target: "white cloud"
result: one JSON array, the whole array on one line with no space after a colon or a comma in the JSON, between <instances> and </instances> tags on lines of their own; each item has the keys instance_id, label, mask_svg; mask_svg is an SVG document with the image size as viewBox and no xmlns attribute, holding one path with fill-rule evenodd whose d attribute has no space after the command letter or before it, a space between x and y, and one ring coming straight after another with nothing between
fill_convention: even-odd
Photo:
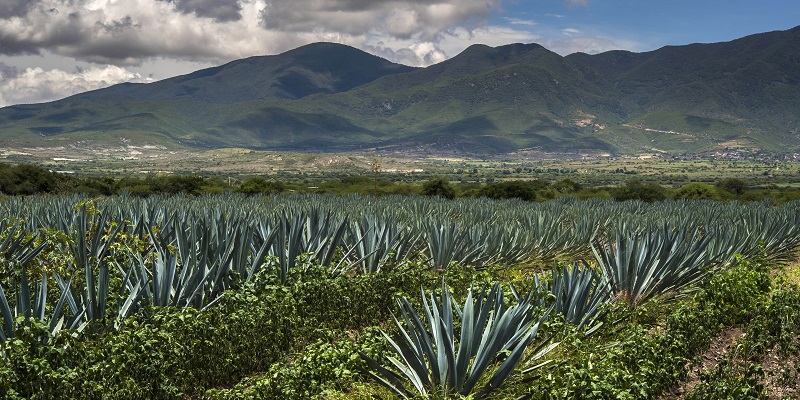
<instances>
[{"instance_id":1,"label":"white cloud","mask_svg":"<svg viewBox=\"0 0 800 400\"><path fill-rule=\"evenodd\" d=\"M530 32L506 27L490 26L485 27L472 30L468 30L459 28L453 30L442 36L439 47L450 56L454 56L471 45L476 44L485 44L493 47L513 43L528 43L536 40L537 36Z\"/></svg>"},{"instance_id":2,"label":"white cloud","mask_svg":"<svg viewBox=\"0 0 800 400\"><path fill-rule=\"evenodd\" d=\"M0 5L0 18L6 18L8 17L24 15L32 4L34 3L34 1L26 0L4 0Z\"/></svg>"},{"instance_id":3,"label":"white cloud","mask_svg":"<svg viewBox=\"0 0 800 400\"><path fill-rule=\"evenodd\" d=\"M200 17L212 18L219 21L235 21L241 19L241 4L236 0L168 0L174 3L177 9L185 13L193 13Z\"/></svg>"},{"instance_id":4,"label":"white cloud","mask_svg":"<svg viewBox=\"0 0 800 400\"><path fill-rule=\"evenodd\" d=\"M96 67L84 70L78 70L72 73L61 70L45 70L41 68L28 68L22 72L16 74L0 75L0 106L24 103L36 103L54 100L86 91L93 90L124 82L144 82L148 81L137 74L120 67L109 65L104 67Z\"/></svg>"},{"instance_id":5,"label":"white cloud","mask_svg":"<svg viewBox=\"0 0 800 400\"><path fill-rule=\"evenodd\" d=\"M282 51L309 41L309 36L297 35L293 41L288 35L267 31L260 27L260 13L265 4L258 0L245 0L240 3L241 20L221 20L217 18L201 17L194 13L187 13L174 3L151 0L42 0L22 17L12 17L0 23L0 51L6 54L35 53L45 51L95 63L112 63L118 65L136 65L151 57L165 57L196 61L223 61L268 52Z\"/></svg>"},{"instance_id":6,"label":"white cloud","mask_svg":"<svg viewBox=\"0 0 800 400\"><path fill-rule=\"evenodd\" d=\"M500 5L501 0L329 0L283 1L274 0L267 3L262 14L263 24L266 29L288 32L308 32L316 30L331 31L354 35L367 33L392 36L401 39L416 37L423 41L433 41L442 32L455 26L468 25L472 23L483 24Z\"/></svg>"},{"instance_id":7,"label":"white cloud","mask_svg":"<svg viewBox=\"0 0 800 400\"><path fill-rule=\"evenodd\" d=\"M589 54L596 54L613 50L625 50L634 51L638 50L639 45L632 41L599 37L587 37L571 37L554 39L544 38L539 38L535 41L552 51L557 53L563 56L574 53L581 52Z\"/></svg>"},{"instance_id":8,"label":"white cloud","mask_svg":"<svg viewBox=\"0 0 800 400\"><path fill-rule=\"evenodd\" d=\"M470 45L480 43L495 46L518 42L537 42L559 53L579 51L594 52L600 49L627 48L618 41L588 37L576 29L550 32L531 19L508 17L504 26L489 25L488 21L505 0L108 0L0 0L0 60L22 72L11 74L12 68L0 69L2 90L1 104L44 101L128 80L140 80L152 73L159 78L171 76L169 71L186 73L189 66L204 67L254 55L277 54L311 42L330 41L350 45L397 62L417 66L426 66L452 57ZM586 5L586 1L566 0L569 5ZM104 71L105 77L91 76L88 72ZM67 73L73 66L80 66L79 72Z\"/></svg>"},{"instance_id":9,"label":"white cloud","mask_svg":"<svg viewBox=\"0 0 800 400\"><path fill-rule=\"evenodd\" d=\"M576 35L581 33L581 31L577 29L573 28L564 28L566 29L562 29L562 33L568 36L571 36Z\"/></svg>"},{"instance_id":10,"label":"white cloud","mask_svg":"<svg viewBox=\"0 0 800 400\"><path fill-rule=\"evenodd\" d=\"M14 7L15 12L0 18L0 55L37 54L45 51L89 62L131 66L157 56L182 60L223 62L248 56L279 53L314 41L332 40L361 47L372 37L387 36L397 39L412 39L416 44L435 43L440 34L456 27L482 27L502 0L308 0L300 2L280 0L226 0L221 3L208 0L40 0L26 8Z\"/></svg>"},{"instance_id":11,"label":"white cloud","mask_svg":"<svg viewBox=\"0 0 800 400\"><path fill-rule=\"evenodd\" d=\"M63 64L72 60L86 71L95 71L94 65L115 65L127 71L177 62L198 65L218 64L254 55L277 54L311 42L332 41L367 50L395 61L417 66L425 66L442 61L463 49L448 53L441 48L443 41L450 41L454 30L470 32L485 25L492 12L498 9L502 0L310 0L296 2L282 0L14 0L6 6L0 6L0 57L26 61L13 66L25 71L16 78L3 80L3 104L46 101L82 90L88 90L119 82L124 79L93 79L83 74L65 73L70 68L59 65L48 68L48 64ZM41 66L31 65L32 54L55 60L43 62ZM65 79L60 86L56 79Z\"/></svg>"},{"instance_id":12,"label":"white cloud","mask_svg":"<svg viewBox=\"0 0 800 400\"><path fill-rule=\"evenodd\" d=\"M406 39L399 39L388 36L372 36L366 40L362 48L366 51L373 54L402 64L414 66L426 66L446 60L449 56L439 47L439 43L421 41L414 38Z\"/></svg>"},{"instance_id":13,"label":"white cloud","mask_svg":"<svg viewBox=\"0 0 800 400\"><path fill-rule=\"evenodd\" d=\"M534 26L537 24L536 21L532 20L516 18L508 17L503 18L510 24L513 25L519 25Z\"/></svg>"},{"instance_id":14,"label":"white cloud","mask_svg":"<svg viewBox=\"0 0 800 400\"><path fill-rule=\"evenodd\" d=\"M13 67L14 66L9 66L1 62L0 63L0 81L7 79L11 79L19 74L17 68Z\"/></svg>"},{"instance_id":15,"label":"white cloud","mask_svg":"<svg viewBox=\"0 0 800 400\"><path fill-rule=\"evenodd\" d=\"M379 56L409 65L418 66L427 66L439 62L456 55L471 45L476 44L485 44L491 46L498 46L511 43L530 42L538 37L526 30L517 30L509 27L491 26L486 26L481 28L469 29L458 27L450 30L439 35L435 41L427 42L421 41L415 38L400 39L389 36L370 36L363 48L367 51Z\"/></svg>"},{"instance_id":16,"label":"white cloud","mask_svg":"<svg viewBox=\"0 0 800 400\"><path fill-rule=\"evenodd\" d=\"M565 0L568 6L572 7L583 6L588 6L588 0Z\"/></svg>"}]
</instances>

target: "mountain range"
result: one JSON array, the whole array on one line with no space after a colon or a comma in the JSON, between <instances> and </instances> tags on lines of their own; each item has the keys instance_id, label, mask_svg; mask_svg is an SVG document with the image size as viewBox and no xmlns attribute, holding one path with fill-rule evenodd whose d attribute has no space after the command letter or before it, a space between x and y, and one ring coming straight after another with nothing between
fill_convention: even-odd
<instances>
[{"instance_id":1,"label":"mountain range","mask_svg":"<svg viewBox=\"0 0 800 400\"><path fill-rule=\"evenodd\" d=\"M0 109L0 139L8 146L87 144L109 146L123 144L151 144L197 148L239 147L256 149L306 151L347 151L373 149L409 152L448 152L478 155L503 154L528 150L572 154L602 153L631 154L652 153L683 154L740 150L779 153L800 152L800 26L790 30L758 34L723 43L669 46L648 52L613 51L592 55L581 53L561 56L535 44L514 44L497 47L474 45L448 60L422 69L399 65L348 46L330 43L310 44L278 55L253 57L150 84L121 84L44 104L18 105Z\"/></svg>"}]
</instances>

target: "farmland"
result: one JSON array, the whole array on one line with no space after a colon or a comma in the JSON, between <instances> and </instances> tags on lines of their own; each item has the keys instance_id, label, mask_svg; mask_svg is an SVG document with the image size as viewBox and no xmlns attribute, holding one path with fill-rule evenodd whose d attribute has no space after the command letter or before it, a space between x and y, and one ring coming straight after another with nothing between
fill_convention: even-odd
<instances>
[{"instance_id":1,"label":"farmland","mask_svg":"<svg viewBox=\"0 0 800 400\"><path fill-rule=\"evenodd\" d=\"M449 154L369 151L340 153L308 153L265 151L237 148L199 150L186 148L170 149L160 146L139 146L125 145L105 147L94 144L76 142L68 146L0 147L0 162L11 164L34 164L53 171L84 176L126 178L153 175L196 175L236 182L251 176L262 176L286 182L317 184L322 181L351 176L372 175L372 161L376 158L380 162L379 178L399 182L417 183L436 175L460 183L485 183L490 181L544 179L548 180L571 179L587 186L616 185L633 179L674 187L690 182L713 182L728 178L737 178L752 182L758 186L790 186L796 184L800 171L797 155L779 156L774 154L736 153L718 157L713 154L683 158L656 154L633 156L588 155L583 157L556 153L526 152L490 157Z\"/></svg>"},{"instance_id":2,"label":"farmland","mask_svg":"<svg viewBox=\"0 0 800 400\"><path fill-rule=\"evenodd\" d=\"M708 201L624 202L564 198L542 203L508 200L312 195L247 196L227 195L136 198L125 196L95 199L61 196L8 197L0 201L2 356L0 390L5 398L362 398L484 396L495 398L650 398L675 389L681 380L696 376L688 397L761 395L771 390L790 390L799 370L771 371L765 355L791 361L797 350L798 303L796 253L800 243L800 204L722 203ZM745 332L723 348L732 355L698 370L692 361L733 327Z\"/></svg>"}]
</instances>

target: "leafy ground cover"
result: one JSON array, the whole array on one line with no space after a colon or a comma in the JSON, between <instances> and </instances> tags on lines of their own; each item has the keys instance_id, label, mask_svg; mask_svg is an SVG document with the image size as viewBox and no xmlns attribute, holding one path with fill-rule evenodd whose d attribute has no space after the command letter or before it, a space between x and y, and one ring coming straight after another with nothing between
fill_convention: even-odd
<instances>
[{"instance_id":1,"label":"leafy ground cover","mask_svg":"<svg viewBox=\"0 0 800 400\"><path fill-rule=\"evenodd\" d=\"M91 201L70 197L7 199L0 202L0 310L2 314L0 357L0 392L4 398L237 399L306 398L529 398L646 399L678 393L687 398L757 398L796 391L800 291L796 288L796 267L779 267L795 257L799 239L796 208L704 202L656 203L578 201L542 203L479 200L391 199L295 196L259 198L221 196L201 198L172 197L148 199L112 198ZM726 348L722 357L705 364L702 357L715 348ZM694 381L690 389L678 390L686 380ZM725 338L735 339L735 345L723 346Z\"/></svg>"}]
</instances>

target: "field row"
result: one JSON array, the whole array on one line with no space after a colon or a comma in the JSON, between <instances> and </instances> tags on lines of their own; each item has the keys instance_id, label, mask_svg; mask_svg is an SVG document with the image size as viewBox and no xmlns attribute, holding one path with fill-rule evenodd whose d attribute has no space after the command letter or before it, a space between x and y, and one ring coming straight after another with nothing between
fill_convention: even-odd
<instances>
[{"instance_id":1,"label":"field row","mask_svg":"<svg viewBox=\"0 0 800 400\"><path fill-rule=\"evenodd\" d=\"M660 301L685 295L741 258L765 258L771 262L791 260L800 246L800 204L789 203L779 208L762 203L750 204L690 201L651 203L563 199L545 203L477 199L448 201L436 198L302 195L297 196L246 197L231 194L200 197L109 198L51 197L7 198L0 202L0 252L5 273L0 281L0 308L3 318L0 340L11 346L36 327L36 341L47 348L67 336L75 338L113 337L172 310L210 317L237 304L239 296L291 301L291 309L273 317L292 320L300 309L311 307L321 321L331 300L312 306L290 299L304 295L298 285L351 285L387 279L405 281L352 301L375 298L375 307L358 322L332 321L330 329L352 329L360 333L377 325L394 333L385 337L391 345L373 354L362 354L363 359L392 392L403 397L435 390L464 394L493 392L524 363L526 372L557 345L538 334L555 317L587 336L604 327L608 310L619 305L633 311L656 299ZM407 294L434 281L442 288L421 298ZM198 388L178 387L178 393L226 383L218 378L193 382ZM396 294L399 311L392 325L386 315ZM474 280L505 270L506 279ZM259 360L241 374L258 371ZM388 366L382 360L394 351L395 357ZM273 297L288 287L288 298ZM492 289L477 290L487 283Z\"/></svg>"}]
</instances>

